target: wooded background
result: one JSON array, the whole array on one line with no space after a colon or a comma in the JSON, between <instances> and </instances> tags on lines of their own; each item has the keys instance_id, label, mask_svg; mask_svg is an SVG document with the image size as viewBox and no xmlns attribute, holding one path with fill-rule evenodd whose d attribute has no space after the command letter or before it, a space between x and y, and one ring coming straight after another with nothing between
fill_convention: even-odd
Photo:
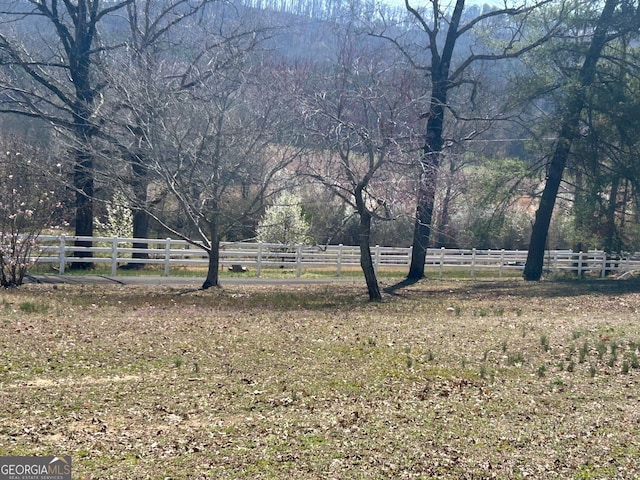
<instances>
[{"instance_id":1,"label":"wooded background","mask_svg":"<svg viewBox=\"0 0 640 480\"><path fill-rule=\"evenodd\" d=\"M358 244L371 298L379 296L369 245L414 246L409 278L422 278L426 247L529 249L525 278L540 279L544 248L601 249L611 254L638 250L638 153L640 126L638 39L640 3L628 0L587 1L571 0L522 1L502 7L433 0L409 1L403 6L344 0L248 0L244 2L204 0L0 0L0 169L3 284L8 284L38 233L99 234L140 238L173 236L199 244L209 253L210 269L204 287L217 285L219 242L257 239L285 223L283 243ZM91 262L73 262L73 268L91 268Z\"/></svg>"}]
</instances>

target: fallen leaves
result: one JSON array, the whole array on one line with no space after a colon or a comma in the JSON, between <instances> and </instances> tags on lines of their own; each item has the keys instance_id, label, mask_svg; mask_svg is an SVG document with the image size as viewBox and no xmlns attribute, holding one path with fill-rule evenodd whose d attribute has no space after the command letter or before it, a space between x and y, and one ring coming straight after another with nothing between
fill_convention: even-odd
<instances>
[{"instance_id":1,"label":"fallen leaves","mask_svg":"<svg viewBox=\"0 0 640 480\"><path fill-rule=\"evenodd\" d=\"M603 282L594 293L578 284L471 283L423 282L382 304L368 304L359 285L340 284L333 287L237 287L209 292L179 292L168 287L33 287L0 293L5 310L0 335L0 454L71 454L78 478L420 478L632 478L640 468L640 370L633 366L640 349L640 295L627 286ZM46 296L48 308L25 312L15 306Z\"/></svg>"}]
</instances>

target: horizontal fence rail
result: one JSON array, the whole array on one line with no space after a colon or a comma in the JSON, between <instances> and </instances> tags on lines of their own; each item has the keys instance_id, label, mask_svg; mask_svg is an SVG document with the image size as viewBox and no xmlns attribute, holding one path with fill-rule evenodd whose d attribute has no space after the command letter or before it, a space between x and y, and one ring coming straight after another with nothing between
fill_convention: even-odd
<instances>
[{"instance_id":1,"label":"horizontal fence rail","mask_svg":"<svg viewBox=\"0 0 640 480\"><path fill-rule=\"evenodd\" d=\"M31 260L38 264L50 264L62 275L71 263L86 262L111 266L111 275L117 276L119 267L132 263L162 266L163 276L168 276L172 267L208 266L208 256L205 250L183 240L167 239L141 239L110 237L53 236L43 235L37 238L37 247L34 251ZM360 252L358 246L332 245L324 246L288 245L254 242L222 242L220 246L220 266L239 271L252 268L258 278L264 268L281 268L294 269L298 277L304 269L310 267L335 269L335 275L340 276L344 268L359 267ZM501 278L506 271L522 271L526 260L527 251L429 248L426 253L425 268L437 270L442 277L444 269L466 269L472 277L481 270L491 270ZM551 272L571 271L579 275L588 274L602 276L612 273L620 274L640 269L640 254L631 254L620 257L612 257L601 251L593 251L576 253L569 250L550 250L545 253L544 270ZM409 267L411 259L411 248L374 246L372 253L375 268L403 269ZM76 241L91 242L91 247L74 245ZM132 248L133 243L146 244L146 248ZM145 258L131 258L134 251L137 255L144 254Z\"/></svg>"}]
</instances>

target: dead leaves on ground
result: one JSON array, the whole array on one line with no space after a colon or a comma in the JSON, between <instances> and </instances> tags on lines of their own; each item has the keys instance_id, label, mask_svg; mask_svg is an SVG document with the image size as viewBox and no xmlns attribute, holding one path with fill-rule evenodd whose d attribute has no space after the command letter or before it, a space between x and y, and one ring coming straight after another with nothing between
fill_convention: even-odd
<instances>
[{"instance_id":1,"label":"dead leaves on ground","mask_svg":"<svg viewBox=\"0 0 640 480\"><path fill-rule=\"evenodd\" d=\"M640 418L637 358L640 346L640 294L617 287L599 288L590 293L578 284L532 286L517 282L488 284L424 282L379 305L366 302L359 285L288 287L234 287L221 291L184 293L168 287L65 287L37 286L0 293L0 454L71 454L78 478L452 478L630 478L640 469Z\"/></svg>"}]
</instances>

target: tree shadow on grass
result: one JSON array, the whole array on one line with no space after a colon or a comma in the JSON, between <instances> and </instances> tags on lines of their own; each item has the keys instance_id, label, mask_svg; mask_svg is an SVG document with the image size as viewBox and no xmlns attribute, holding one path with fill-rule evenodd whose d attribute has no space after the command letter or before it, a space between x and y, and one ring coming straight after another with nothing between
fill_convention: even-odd
<instances>
[{"instance_id":1,"label":"tree shadow on grass","mask_svg":"<svg viewBox=\"0 0 640 480\"><path fill-rule=\"evenodd\" d=\"M460 290L469 295L492 296L505 296L529 298L540 297L550 298L589 295L618 295L630 293L640 293L640 278L620 279L599 279L575 279L547 280L536 282L527 282L520 279L516 280L458 280L454 282L434 283L427 288L419 291L413 290L410 294L425 295L432 297L444 293L453 293ZM385 293L396 297L403 296L402 291L428 279L424 278L419 280L411 279L405 279L382 289ZM406 295L410 295L407 290Z\"/></svg>"},{"instance_id":2,"label":"tree shadow on grass","mask_svg":"<svg viewBox=\"0 0 640 480\"><path fill-rule=\"evenodd\" d=\"M500 282L496 281L482 282L473 285L472 290L476 292L484 292L499 295L506 295L526 297L545 297L549 298L588 295L617 295L629 293L640 293L640 279L581 279L532 282Z\"/></svg>"},{"instance_id":3,"label":"tree shadow on grass","mask_svg":"<svg viewBox=\"0 0 640 480\"><path fill-rule=\"evenodd\" d=\"M425 279L406 278L394 284L387 287L383 288L383 292L387 294L395 296L399 296L398 291L407 288L416 284Z\"/></svg>"}]
</instances>

